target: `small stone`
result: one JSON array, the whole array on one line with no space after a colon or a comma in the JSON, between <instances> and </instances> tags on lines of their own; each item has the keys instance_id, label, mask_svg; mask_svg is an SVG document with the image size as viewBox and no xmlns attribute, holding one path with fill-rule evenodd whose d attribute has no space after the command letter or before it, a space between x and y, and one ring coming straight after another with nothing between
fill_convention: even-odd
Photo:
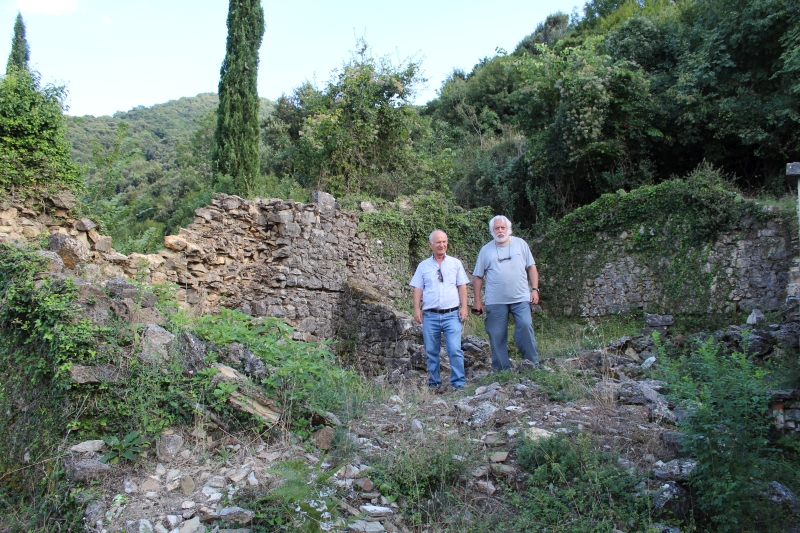
<instances>
[{"instance_id":1,"label":"small stone","mask_svg":"<svg viewBox=\"0 0 800 533\"><path fill-rule=\"evenodd\" d=\"M655 362L656 361L656 357L650 357L644 361L641 366L642 369L647 369L651 367Z\"/></svg>"},{"instance_id":2,"label":"small stone","mask_svg":"<svg viewBox=\"0 0 800 533\"><path fill-rule=\"evenodd\" d=\"M183 476L180 480L180 484L182 492L186 495L191 494L195 489L195 482L191 477L187 476Z\"/></svg>"},{"instance_id":3,"label":"small stone","mask_svg":"<svg viewBox=\"0 0 800 533\"><path fill-rule=\"evenodd\" d=\"M214 476L208 480L205 484L206 487L223 488L227 485L225 477L221 476Z\"/></svg>"},{"instance_id":4,"label":"small stone","mask_svg":"<svg viewBox=\"0 0 800 533\"><path fill-rule=\"evenodd\" d=\"M487 465L481 465L473 470L471 474L473 477L477 477L479 478L488 475L489 471L489 466Z\"/></svg>"},{"instance_id":5,"label":"small stone","mask_svg":"<svg viewBox=\"0 0 800 533\"><path fill-rule=\"evenodd\" d=\"M153 533L153 527L152 523L148 520L144 519L140 519L138 522L138 526L136 530L139 533Z\"/></svg>"},{"instance_id":6,"label":"small stone","mask_svg":"<svg viewBox=\"0 0 800 533\"><path fill-rule=\"evenodd\" d=\"M540 428L532 427L525 430L524 433L525 437L526 437L532 441L536 441L543 438L549 438L553 436L551 432Z\"/></svg>"},{"instance_id":7,"label":"small stone","mask_svg":"<svg viewBox=\"0 0 800 533\"><path fill-rule=\"evenodd\" d=\"M376 533L386 531L386 528L379 522L371 522L363 520L358 520L353 523L349 525L349 529L355 532L366 533Z\"/></svg>"},{"instance_id":8,"label":"small stone","mask_svg":"<svg viewBox=\"0 0 800 533\"><path fill-rule=\"evenodd\" d=\"M476 488L481 492L488 494L488 495L492 495L496 490L495 486L489 481L476 481L475 484Z\"/></svg>"},{"instance_id":9,"label":"small stone","mask_svg":"<svg viewBox=\"0 0 800 533\"><path fill-rule=\"evenodd\" d=\"M220 519L235 523L242 523L242 524L251 522L254 516L255 512L239 507L236 506L232 507L227 507L220 510L219 515Z\"/></svg>"},{"instance_id":10,"label":"small stone","mask_svg":"<svg viewBox=\"0 0 800 533\"><path fill-rule=\"evenodd\" d=\"M167 515L166 518L167 523L171 529L173 529L177 527L181 524L183 523L183 518L181 516L177 515Z\"/></svg>"},{"instance_id":11,"label":"small stone","mask_svg":"<svg viewBox=\"0 0 800 533\"><path fill-rule=\"evenodd\" d=\"M160 487L160 483L152 478L149 478L142 483L140 487L142 491L157 491Z\"/></svg>"},{"instance_id":12,"label":"small stone","mask_svg":"<svg viewBox=\"0 0 800 533\"><path fill-rule=\"evenodd\" d=\"M313 434L314 444L319 449L326 451L330 449L335 436L334 430L330 427L326 426L317 431Z\"/></svg>"},{"instance_id":13,"label":"small stone","mask_svg":"<svg viewBox=\"0 0 800 533\"><path fill-rule=\"evenodd\" d=\"M86 217L82 218L76 223L75 228L80 231L87 232L95 228L96 224Z\"/></svg>"},{"instance_id":14,"label":"small stone","mask_svg":"<svg viewBox=\"0 0 800 533\"><path fill-rule=\"evenodd\" d=\"M388 507L369 505L363 505L359 507L360 511L368 514L372 517L385 517L393 515L394 513L392 509Z\"/></svg>"},{"instance_id":15,"label":"small stone","mask_svg":"<svg viewBox=\"0 0 800 533\"><path fill-rule=\"evenodd\" d=\"M195 516L195 517L185 522L180 529L180 533L197 533L201 526L199 517Z\"/></svg>"},{"instance_id":16,"label":"small stone","mask_svg":"<svg viewBox=\"0 0 800 533\"><path fill-rule=\"evenodd\" d=\"M250 472L247 478L248 484L251 486L258 486L259 482L257 478L256 477L254 472Z\"/></svg>"},{"instance_id":17,"label":"small stone","mask_svg":"<svg viewBox=\"0 0 800 533\"><path fill-rule=\"evenodd\" d=\"M154 526L153 531L155 533L169 533L169 531L163 524L159 523L158 523Z\"/></svg>"},{"instance_id":18,"label":"small stone","mask_svg":"<svg viewBox=\"0 0 800 533\"><path fill-rule=\"evenodd\" d=\"M185 510L192 509L196 508L196 504L194 501L188 500L186 501L185 501L181 504L181 508Z\"/></svg>"},{"instance_id":19,"label":"small stone","mask_svg":"<svg viewBox=\"0 0 800 533\"><path fill-rule=\"evenodd\" d=\"M250 473L250 469L245 467L230 475L227 477L234 483L238 483L246 478L249 473Z\"/></svg>"},{"instance_id":20,"label":"small stone","mask_svg":"<svg viewBox=\"0 0 800 533\"><path fill-rule=\"evenodd\" d=\"M105 445L104 441L100 440L89 440L73 446L70 449L70 450L77 453L96 453L103 449Z\"/></svg>"},{"instance_id":21,"label":"small stone","mask_svg":"<svg viewBox=\"0 0 800 533\"><path fill-rule=\"evenodd\" d=\"M136 493L138 490L136 483L131 480L127 479L125 480L124 481L124 492L129 494Z\"/></svg>"},{"instance_id":22,"label":"small stone","mask_svg":"<svg viewBox=\"0 0 800 533\"><path fill-rule=\"evenodd\" d=\"M160 476L166 474L167 471L165 466L161 463L158 463L156 467L156 474Z\"/></svg>"},{"instance_id":23,"label":"small stone","mask_svg":"<svg viewBox=\"0 0 800 533\"><path fill-rule=\"evenodd\" d=\"M415 418L414 420L413 418L411 425L413 430L416 431L422 431L423 429L423 425L421 421Z\"/></svg>"},{"instance_id":24,"label":"small stone","mask_svg":"<svg viewBox=\"0 0 800 533\"><path fill-rule=\"evenodd\" d=\"M504 462L507 460L508 456L508 452L496 452L490 457L490 461L495 463L499 463Z\"/></svg>"},{"instance_id":25,"label":"small stone","mask_svg":"<svg viewBox=\"0 0 800 533\"><path fill-rule=\"evenodd\" d=\"M370 479L366 478L359 478L354 481L353 484L359 487L364 491L369 492L374 488L374 483Z\"/></svg>"},{"instance_id":26,"label":"small stone","mask_svg":"<svg viewBox=\"0 0 800 533\"><path fill-rule=\"evenodd\" d=\"M109 465L102 463L95 459L83 459L73 464L71 471L71 476L73 480L78 481L86 481L86 480L99 477L102 473L110 471L112 469Z\"/></svg>"}]
</instances>

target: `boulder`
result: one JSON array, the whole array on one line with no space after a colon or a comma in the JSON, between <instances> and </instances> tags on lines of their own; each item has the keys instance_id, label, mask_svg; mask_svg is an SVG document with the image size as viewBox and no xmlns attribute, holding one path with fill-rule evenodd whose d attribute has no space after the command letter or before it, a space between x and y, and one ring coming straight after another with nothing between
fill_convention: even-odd
<instances>
[{"instance_id":1,"label":"boulder","mask_svg":"<svg viewBox=\"0 0 800 533\"><path fill-rule=\"evenodd\" d=\"M68 235L60 233L55 233L50 236L48 242L50 250L57 253L61 258L66 267L72 269L81 264L87 262L90 258L90 252L87 246L78 240Z\"/></svg>"},{"instance_id":2,"label":"boulder","mask_svg":"<svg viewBox=\"0 0 800 533\"><path fill-rule=\"evenodd\" d=\"M70 193L66 192L62 192L55 194L51 195L49 199L53 204L56 207L60 209L71 210L76 204L76 199L74 195Z\"/></svg>"},{"instance_id":3,"label":"boulder","mask_svg":"<svg viewBox=\"0 0 800 533\"><path fill-rule=\"evenodd\" d=\"M653 328L657 328L670 326L674 324L674 317L671 315L666 315L650 314L645 312L644 315L645 322L649 327Z\"/></svg>"},{"instance_id":4,"label":"boulder","mask_svg":"<svg viewBox=\"0 0 800 533\"><path fill-rule=\"evenodd\" d=\"M164 435L158 439L156 446L156 450L159 460L164 461L171 461L180 453L183 447L184 441L183 437L176 434Z\"/></svg>"},{"instance_id":5,"label":"boulder","mask_svg":"<svg viewBox=\"0 0 800 533\"><path fill-rule=\"evenodd\" d=\"M69 466L68 468L71 478L75 481L85 481L97 478L110 471L112 469L109 465L102 463L96 459L87 458L76 461Z\"/></svg>"},{"instance_id":6,"label":"boulder","mask_svg":"<svg viewBox=\"0 0 800 533\"><path fill-rule=\"evenodd\" d=\"M654 473L656 478L666 481L684 481L688 480L691 473L697 465L697 461L690 459L675 459L659 467L655 468Z\"/></svg>"},{"instance_id":7,"label":"boulder","mask_svg":"<svg viewBox=\"0 0 800 533\"><path fill-rule=\"evenodd\" d=\"M143 362L154 363L165 361L168 356L167 346L171 343L175 336L160 326L153 324L147 324L142 334L142 350L139 357Z\"/></svg>"}]
</instances>

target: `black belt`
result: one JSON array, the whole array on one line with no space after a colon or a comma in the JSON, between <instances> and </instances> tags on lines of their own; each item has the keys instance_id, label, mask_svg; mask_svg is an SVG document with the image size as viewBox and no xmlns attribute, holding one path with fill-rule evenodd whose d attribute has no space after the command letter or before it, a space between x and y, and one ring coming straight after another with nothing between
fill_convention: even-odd
<instances>
[{"instance_id":1,"label":"black belt","mask_svg":"<svg viewBox=\"0 0 800 533\"><path fill-rule=\"evenodd\" d=\"M425 309L424 312L431 312L441 314L448 313L459 309L459 306L448 309Z\"/></svg>"}]
</instances>

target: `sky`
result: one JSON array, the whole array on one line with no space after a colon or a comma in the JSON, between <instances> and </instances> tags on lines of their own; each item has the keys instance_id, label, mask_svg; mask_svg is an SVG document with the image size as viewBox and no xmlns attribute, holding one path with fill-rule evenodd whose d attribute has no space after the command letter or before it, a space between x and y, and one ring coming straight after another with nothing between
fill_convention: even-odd
<instances>
[{"instance_id":1,"label":"sky","mask_svg":"<svg viewBox=\"0 0 800 533\"><path fill-rule=\"evenodd\" d=\"M68 113L72 115L106 115L207 92L216 92L225 48L228 1L217 0L0 0L0 58L8 58L16 13L22 12L31 54L29 65L40 73L43 82L66 86ZM410 58L421 60L426 83L419 87L414 103L423 104L436 97L438 89L454 68L469 71L481 58L494 56L498 47L510 51L552 12L561 11L570 14L583 0L407 0L395 4L373 0L296 0L281 3L262 0L267 25L260 53L258 95L274 100L308 80L318 86L331 79L331 73L349 59L359 37L365 38L375 56L390 56L396 65Z\"/></svg>"}]
</instances>

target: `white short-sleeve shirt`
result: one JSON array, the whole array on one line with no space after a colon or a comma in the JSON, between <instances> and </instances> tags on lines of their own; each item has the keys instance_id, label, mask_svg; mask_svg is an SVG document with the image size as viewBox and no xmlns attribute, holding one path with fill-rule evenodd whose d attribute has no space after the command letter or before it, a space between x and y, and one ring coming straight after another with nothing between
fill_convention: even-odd
<instances>
[{"instance_id":1,"label":"white short-sleeve shirt","mask_svg":"<svg viewBox=\"0 0 800 533\"><path fill-rule=\"evenodd\" d=\"M422 309L451 309L460 305L458 286L469 284L469 279L461 261L451 256L445 256L440 266L433 256L423 261L418 265L409 285L422 290ZM442 274L442 282L439 281L439 269Z\"/></svg>"}]
</instances>

